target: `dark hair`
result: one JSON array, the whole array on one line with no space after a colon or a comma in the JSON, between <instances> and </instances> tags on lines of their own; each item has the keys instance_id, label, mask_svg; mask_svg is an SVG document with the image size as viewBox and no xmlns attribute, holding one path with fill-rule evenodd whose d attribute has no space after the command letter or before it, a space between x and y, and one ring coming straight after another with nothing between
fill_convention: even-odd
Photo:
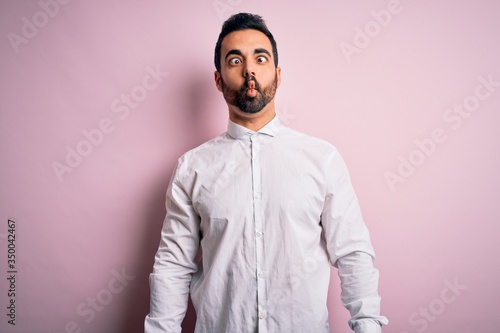
<instances>
[{"instance_id":1,"label":"dark hair","mask_svg":"<svg viewBox=\"0 0 500 333\"><path fill-rule=\"evenodd\" d=\"M221 45L224 38L230 33L236 31L250 29L258 30L266 35L269 39L271 43L275 66L278 67L278 54L276 42L272 34L267 27L262 17L258 15L246 13L239 13L232 16L225 21L223 25L216 44L215 50L214 63L217 71L221 72Z\"/></svg>"}]
</instances>

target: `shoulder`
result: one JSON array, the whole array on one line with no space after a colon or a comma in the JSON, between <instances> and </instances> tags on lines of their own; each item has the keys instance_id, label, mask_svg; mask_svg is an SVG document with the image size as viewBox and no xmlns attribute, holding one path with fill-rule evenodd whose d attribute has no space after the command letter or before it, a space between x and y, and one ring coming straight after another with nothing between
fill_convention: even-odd
<instances>
[{"instance_id":1,"label":"shoulder","mask_svg":"<svg viewBox=\"0 0 500 333\"><path fill-rule=\"evenodd\" d=\"M322 154L326 157L339 154L338 149L333 144L328 141L315 136L310 135L288 127L284 127L280 133L279 137L282 142L288 143L292 145L301 150L306 150L310 152L316 152Z\"/></svg>"},{"instance_id":2,"label":"shoulder","mask_svg":"<svg viewBox=\"0 0 500 333\"><path fill-rule=\"evenodd\" d=\"M229 140L227 132L224 132L216 137L205 142L194 148L189 150L183 154L178 158L177 165L177 171L183 173L189 172L194 168L198 168L202 165L209 164L213 157L217 155L217 151L219 151Z\"/></svg>"}]
</instances>

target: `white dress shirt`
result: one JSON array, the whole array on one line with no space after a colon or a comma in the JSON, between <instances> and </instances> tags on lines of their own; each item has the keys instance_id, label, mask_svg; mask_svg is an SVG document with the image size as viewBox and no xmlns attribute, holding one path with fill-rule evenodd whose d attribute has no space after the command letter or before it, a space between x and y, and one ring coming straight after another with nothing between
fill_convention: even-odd
<instances>
[{"instance_id":1,"label":"white dress shirt","mask_svg":"<svg viewBox=\"0 0 500 333\"><path fill-rule=\"evenodd\" d=\"M329 333L327 296L330 277L330 264L338 268L342 291L342 303L351 312L350 327L357 333L378 333L388 320L380 314L380 298L378 294L378 272L373 266L374 253L346 167L339 153L331 144L283 126L276 117L257 133L230 121L227 132L184 154L179 160L167 191L166 206L167 210L153 272L150 276L151 308L145 322L145 333L181 332L181 323L186 312L189 291L197 314L196 333L293 333Z\"/></svg>"}]
</instances>

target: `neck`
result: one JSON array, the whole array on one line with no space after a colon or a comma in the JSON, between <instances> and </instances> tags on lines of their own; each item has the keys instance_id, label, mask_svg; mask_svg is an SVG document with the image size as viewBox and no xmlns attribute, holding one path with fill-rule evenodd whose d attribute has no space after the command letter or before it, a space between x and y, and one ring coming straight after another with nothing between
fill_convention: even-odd
<instances>
[{"instance_id":1,"label":"neck","mask_svg":"<svg viewBox=\"0 0 500 333\"><path fill-rule=\"evenodd\" d=\"M238 109L234 110L233 111L230 105L229 112L229 119L235 123L249 129L253 131L257 131L269 123L275 116L275 109L273 103L269 103L264 109L257 113L253 114L247 114Z\"/></svg>"}]
</instances>

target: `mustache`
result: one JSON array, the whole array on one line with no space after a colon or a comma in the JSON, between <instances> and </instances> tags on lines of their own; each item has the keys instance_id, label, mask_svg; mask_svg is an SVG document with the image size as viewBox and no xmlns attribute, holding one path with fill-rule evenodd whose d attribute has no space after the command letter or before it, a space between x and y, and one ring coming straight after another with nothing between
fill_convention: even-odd
<instances>
[{"instance_id":1,"label":"mustache","mask_svg":"<svg viewBox=\"0 0 500 333\"><path fill-rule=\"evenodd\" d=\"M247 75L245 78L245 80L240 90L242 92L246 92L249 88L248 89L248 84L250 81L254 81L256 91L260 91L260 85L258 81L256 80L255 76L251 75Z\"/></svg>"}]
</instances>

